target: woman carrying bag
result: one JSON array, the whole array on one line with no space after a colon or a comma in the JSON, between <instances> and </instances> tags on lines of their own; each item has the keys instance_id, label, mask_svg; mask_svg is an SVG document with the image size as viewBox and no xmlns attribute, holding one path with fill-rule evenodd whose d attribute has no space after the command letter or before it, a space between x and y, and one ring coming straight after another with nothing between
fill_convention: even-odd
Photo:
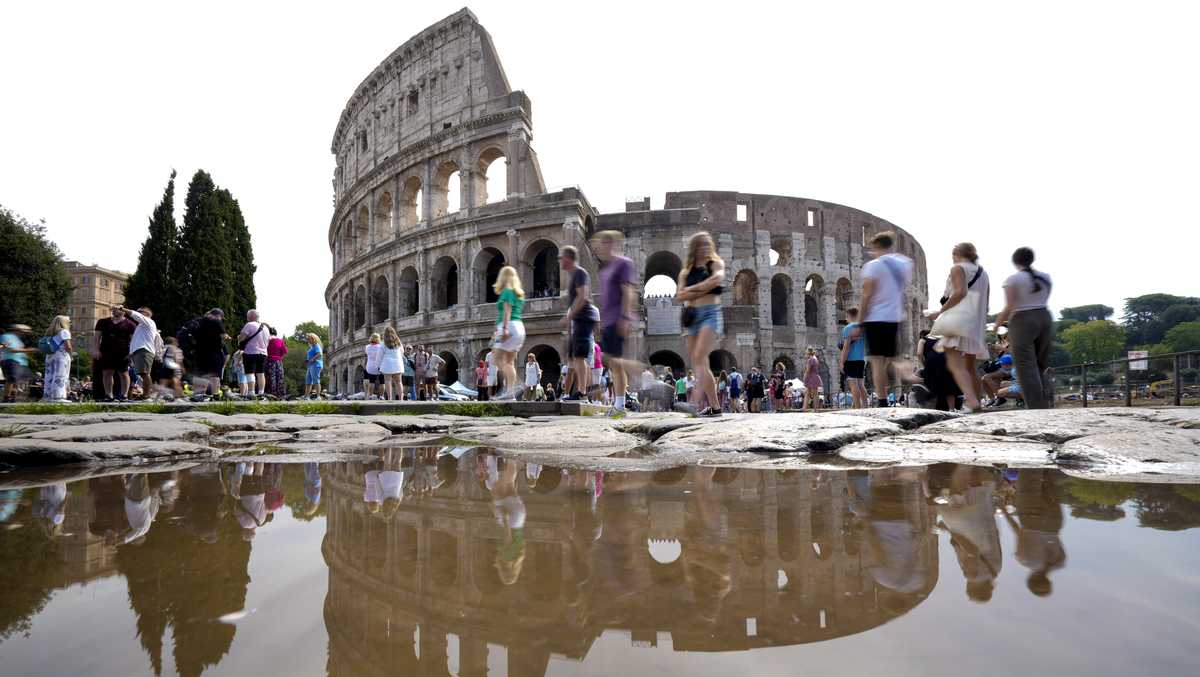
<instances>
[{"instance_id":1,"label":"woman carrying bag","mask_svg":"<svg viewBox=\"0 0 1200 677\"><path fill-rule=\"evenodd\" d=\"M948 368L964 395L964 408L971 413L981 408L979 394L982 390L982 383L976 369L976 360L990 358L986 340L986 331L990 285L987 274L977 262L978 257L975 246L970 243L959 243L952 251L953 265L951 270L941 308L928 316L934 323L930 330L930 336L940 336Z\"/></svg>"}]
</instances>

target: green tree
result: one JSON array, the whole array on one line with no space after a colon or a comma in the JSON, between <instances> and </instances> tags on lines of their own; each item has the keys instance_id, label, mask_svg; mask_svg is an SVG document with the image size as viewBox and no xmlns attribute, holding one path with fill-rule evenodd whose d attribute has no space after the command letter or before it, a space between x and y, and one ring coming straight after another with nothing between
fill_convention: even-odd
<instances>
[{"instance_id":1,"label":"green tree","mask_svg":"<svg viewBox=\"0 0 1200 677\"><path fill-rule=\"evenodd\" d=\"M38 336L47 329L54 316L65 312L74 286L65 269L61 253L56 245L47 239L45 223L32 223L0 205L0 249L5 255L4 263L0 267L0 289L5 290L0 296L0 322L15 322L29 325Z\"/></svg>"},{"instance_id":2,"label":"green tree","mask_svg":"<svg viewBox=\"0 0 1200 677\"><path fill-rule=\"evenodd\" d=\"M197 170L190 181L185 201L185 213L177 247L170 264L175 280L177 310L182 318L190 318L215 307L230 311L232 302L231 267L229 259L229 249L213 199L216 187L210 176L204 170Z\"/></svg>"},{"instance_id":3,"label":"green tree","mask_svg":"<svg viewBox=\"0 0 1200 677\"><path fill-rule=\"evenodd\" d=\"M1179 352L1195 350L1200 350L1200 322L1194 321L1175 325L1166 333L1165 342L1171 352Z\"/></svg>"},{"instance_id":4,"label":"green tree","mask_svg":"<svg viewBox=\"0 0 1200 677\"><path fill-rule=\"evenodd\" d=\"M1114 312L1114 308L1101 304L1091 304L1077 307L1062 308L1061 313L1061 320L1075 320L1081 322L1086 322L1096 320L1105 320L1110 319Z\"/></svg>"},{"instance_id":5,"label":"green tree","mask_svg":"<svg viewBox=\"0 0 1200 677\"><path fill-rule=\"evenodd\" d=\"M1094 320L1073 326L1063 333L1063 343L1073 359L1079 362L1100 362L1114 359L1119 356L1125 345L1126 335L1122 327L1113 322L1105 320Z\"/></svg>"},{"instance_id":6,"label":"green tree","mask_svg":"<svg viewBox=\"0 0 1200 677\"><path fill-rule=\"evenodd\" d=\"M306 321L297 324L291 335L292 339L302 343L306 342L306 334L313 333L319 337L323 347L329 344L329 327L326 325L321 325L314 321Z\"/></svg>"},{"instance_id":7,"label":"green tree","mask_svg":"<svg viewBox=\"0 0 1200 677\"><path fill-rule=\"evenodd\" d=\"M1187 307L1200 307L1200 297L1182 297L1168 294L1156 293L1125 299L1125 305L1123 322L1130 345L1136 345L1162 342L1165 335L1174 323L1191 320ZM1173 324L1167 324L1168 316Z\"/></svg>"},{"instance_id":8,"label":"green tree","mask_svg":"<svg viewBox=\"0 0 1200 677\"><path fill-rule=\"evenodd\" d=\"M176 172L172 170L161 201L154 210L149 220L148 235L140 250L137 268L126 284L125 304L132 307L148 306L154 309L156 322L164 331L173 331L184 318L178 316L175 310L177 306L170 263L175 250L178 230L174 215L174 197Z\"/></svg>"},{"instance_id":9,"label":"green tree","mask_svg":"<svg viewBox=\"0 0 1200 677\"><path fill-rule=\"evenodd\" d=\"M254 281L255 266L250 235L245 223L239 204L229 191L219 187L212 196L228 243L232 298L230 310L239 319L245 316L246 311L257 307L257 302Z\"/></svg>"},{"instance_id":10,"label":"green tree","mask_svg":"<svg viewBox=\"0 0 1200 677\"><path fill-rule=\"evenodd\" d=\"M1062 343L1056 342L1051 345L1049 360L1050 367L1061 367L1072 364L1072 356Z\"/></svg>"}]
</instances>

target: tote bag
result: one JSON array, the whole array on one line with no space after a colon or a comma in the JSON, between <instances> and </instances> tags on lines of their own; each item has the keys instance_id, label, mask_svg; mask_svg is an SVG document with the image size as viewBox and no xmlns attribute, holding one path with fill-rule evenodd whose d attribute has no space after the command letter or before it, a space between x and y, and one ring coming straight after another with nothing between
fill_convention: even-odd
<instances>
[{"instance_id":1,"label":"tote bag","mask_svg":"<svg viewBox=\"0 0 1200 677\"><path fill-rule=\"evenodd\" d=\"M968 284L966 296L957 304L938 317L930 329L930 335L946 337L961 337L970 336L977 326L982 295L979 291L973 289L975 283L981 275L983 269L980 266L976 273Z\"/></svg>"}]
</instances>

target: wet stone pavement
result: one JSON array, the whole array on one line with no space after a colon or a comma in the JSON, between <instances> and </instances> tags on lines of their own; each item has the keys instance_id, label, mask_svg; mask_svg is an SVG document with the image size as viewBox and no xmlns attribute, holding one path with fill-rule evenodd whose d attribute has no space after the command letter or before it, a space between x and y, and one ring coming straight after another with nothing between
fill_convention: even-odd
<instances>
[{"instance_id":1,"label":"wet stone pavement","mask_svg":"<svg viewBox=\"0 0 1200 677\"><path fill-rule=\"evenodd\" d=\"M1200 488L1155 475L1154 482L1094 480L1049 467L942 463L856 467L675 466L643 471L581 469L531 460L536 455L468 445L375 445L350 452L331 450L232 460L182 459L133 467L82 464L11 474L0 499L0 670L5 675L562 675L895 674L1068 675L1193 674L1199 640ZM1062 453L1069 440L1038 439L1014 426L1005 434ZM928 433L905 431L889 435L960 435L958 419Z\"/></svg>"}]
</instances>

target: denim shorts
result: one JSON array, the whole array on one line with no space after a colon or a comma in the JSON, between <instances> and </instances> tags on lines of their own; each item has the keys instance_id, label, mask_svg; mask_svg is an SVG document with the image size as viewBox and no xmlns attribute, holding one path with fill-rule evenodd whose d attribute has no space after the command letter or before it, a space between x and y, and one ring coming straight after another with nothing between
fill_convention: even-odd
<instances>
[{"instance_id":1,"label":"denim shorts","mask_svg":"<svg viewBox=\"0 0 1200 677\"><path fill-rule=\"evenodd\" d=\"M718 337L723 336L723 319L722 306L718 303L701 306L694 306L695 312L695 318L691 326L684 329L685 334L691 336L697 336L703 328L707 327L711 329Z\"/></svg>"},{"instance_id":2,"label":"denim shorts","mask_svg":"<svg viewBox=\"0 0 1200 677\"><path fill-rule=\"evenodd\" d=\"M319 385L323 364L316 363L308 365L306 374L305 385Z\"/></svg>"}]
</instances>

